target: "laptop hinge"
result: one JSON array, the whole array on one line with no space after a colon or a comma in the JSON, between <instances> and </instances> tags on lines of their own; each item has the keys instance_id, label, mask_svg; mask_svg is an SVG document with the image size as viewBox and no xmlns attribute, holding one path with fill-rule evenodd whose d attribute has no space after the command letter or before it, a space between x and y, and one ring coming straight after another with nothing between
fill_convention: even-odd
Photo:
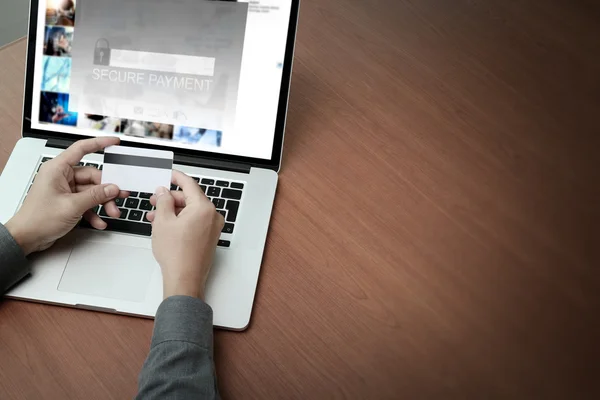
<instances>
[{"instance_id":1,"label":"laptop hinge","mask_svg":"<svg viewBox=\"0 0 600 400\"><path fill-rule=\"evenodd\" d=\"M231 162L227 161L218 160L187 156L175 154L174 159L174 164L179 164L197 167L224 170L233 172L246 173L246 174L250 173L251 167L249 164Z\"/></svg>"},{"instance_id":2,"label":"laptop hinge","mask_svg":"<svg viewBox=\"0 0 600 400\"><path fill-rule=\"evenodd\" d=\"M197 167L223 170L242 173L250 173L251 167L249 164L231 162L219 160L201 158L175 154L173 163ZM46 146L56 148L65 149L72 145L74 141L56 138L48 138Z\"/></svg>"},{"instance_id":3,"label":"laptop hinge","mask_svg":"<svg viewBox=\"0 0 600 400\"><path fill-rule=\"evenodd\" d=\"M49 138L47 141L46 146L56 148L65 149L72 145L74 141L70 140L55 138Z\"/></svg>"}]
</instances>

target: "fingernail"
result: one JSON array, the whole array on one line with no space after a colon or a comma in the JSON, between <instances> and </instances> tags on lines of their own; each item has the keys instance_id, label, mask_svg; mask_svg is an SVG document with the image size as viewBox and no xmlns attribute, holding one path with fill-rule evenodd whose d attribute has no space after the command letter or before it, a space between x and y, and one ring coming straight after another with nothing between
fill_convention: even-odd
<instances>
[{"instance_id":1,"label":"fingernail","mask_svg":"<svg viewBox=\"0 0 600 400\"><path fill-rule=\"evenodd\" d=\"M116 197L119 193L119 188L115 185L108 185L104 187L104 192L107 197Z\"/></svg>"},{"instance_id":2,"label":"fingernail","mask_svg":"<svg viewBox=\"0 0 600 400\"><path fill-rule=\"evenodd\" d=\"M156 193L155 193L157 198L158 198L163 195L169 192L170 191L166 188L161 186L156 189Z\"/></svg>"}]
</instances>

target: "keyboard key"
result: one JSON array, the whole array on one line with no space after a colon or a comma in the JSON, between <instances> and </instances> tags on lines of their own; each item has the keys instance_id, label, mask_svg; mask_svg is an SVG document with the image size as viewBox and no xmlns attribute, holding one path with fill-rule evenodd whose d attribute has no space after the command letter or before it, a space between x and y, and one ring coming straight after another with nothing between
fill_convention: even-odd
<instances>
[{"instance_id":1,"label":"keyboard key","mask_svg":"<svg viewBox=\"0 0 600 400\"><path fill-rule=\"evenodd\" d=\"M100 215L102 217L108 217L108 213L107 215L105 208L103 206L100 210L99 216Z\"/></svg>"},{"instance_id":2,"label":"keyboard key","mask_svg":"<svg viewBox=\"0 0 600 400\"><path fill-rule=\"evenodd\" d=\"M171 184L170 189L170 190L174 191L177 190L177 186L173 184Z\"/></svg>"},{"instance_id":3,"label":"keyboard key","mask_svg":"<svg viewBox=\"0 0 600 400\"><path fill-rule=\"evenodd\" d=\"M92 211L96 214L97 214L99 210L100 206L98 205L94 207L93 206Z\"/></svg>"},{"instance_id":4,"label":"keyboard key","mask_svg":"<svg viewBox=\"0 0 600 400\"><path fill-rule=\"evenodd\" d=\"M144 213L143 221L148 223L150 222L147 218L147 214L149 213L146 213L148 212Z\"/></svg>"},{"instance_id":5,"label":"keyboard key","mask_svg":"<svg viewBox=\"0 0 600 400\"><path fill-rule=\"evenodd\" d=\"M102 218L107 224L106 231L115 231L134 234L147 236L151 236L152 225L146 223L136 222L129 220L121 220L106 218ZM89 228L91 227L86 220L82 220L80 226Z\"/></svg>"},{"instance_id":6,"label":"keyboard key","mask_svg":"<svg viewBox=\"0 0 600 400\"><path fill-rule=\"evenodd\" d=\"M137 208L139 204L140 200L135 198L128 198L125 203L125 207L130 208Z\"/></svg>"},{"instance_id":7,"label":"keyboard key","mask_svg":"<svg viewBox=\"0 0 600 400\"><path fill-rule=\"evenodd\" d=\"M138 210L131 210L129 213L128 219L131 220L140 221L143 215L142 211Z\"/></svg>"},{"instance_id":8,"label":"keyboard key","mask_svg":"<svg viewBox=\"0 0 600 400\"><path fill-rule=\"evenodd\" d=\"M230 186L232 187L230 188L238 189L242 189L244 188L244 184L243 183L233 182L232 182Z\"/></svg>"},{"instance_id":9,"label":"keyboard key","mask_svg":"<svg viewBox=\"0 0 600 400\"><path fill-rule=\"evenodd\" d=\"M41 162L38 167L36 172L39 172L43 164Z\"/></svg>"},{"instance_id":10,"label":"keyboard key","mask_svg":"<svg viewBox=\"0 0 600 400\"><path fill-rule=\"evenodd\" d=\"M225 200L220 198L214 198L212 201L212 202L218 210L224 208L225 204Z\"/></svg>"},{"instance_id":11,"label":"keyboard key","mask_svg":"<svg viewBox=\"0 0 600 400\"><path fill-rule=\"evenodd\" d=\"M94 163L87 163L87 166L94 167L94 168L98 168L99 165Z\"/></svg>"},{"instance_id":12,"label":"keyboard key","mask_svg":"<svg viewBox=\"0 0 600 400\"><path fill-rule=\"evenodd\" d=\"M140 206L138 207L142 210L146 210L148 211L152 210L152 206L149 200L142 200Z\"/></svg>"},{"instance_id":13,"label":"keyboard key","mask_svg":"<svg viewBox=\"0 0 600 400\"><path fill-rule=\"evenodd\" d=\"M223 228L222 231L224 233L229 233L229 234L233 233L234 228L234 224L230 223L225 223Z\"/></svg>"},{"instance_id":14,"label":"keyboard key","mask_svg":"<svg viewBox=\"0 0 600 400\"><path fill-rule=\"evenodd\" d=\"M200 185L201 190L204 192L206 192L207 188L207 186L205 185Z\"/></svg>"},{"instance_id":15,"label":"keyboard key","mask_svg":"<svg viewBox=\"0 0 600 400\"><path fill-rule=\"evenodd\" d=\"M217 187L213 186L212 186L210 187L209 187L207 192L206 193L208 196L215 197L219 196L221 192L221 189Z\"/></svg>"},{"instance_id":16,"label":"keyboard key","mask_svg":"<svg viewBox=\"0 0 600 400\"><path fill-rule=\"evenodd\" d=\"M119 219L126 219L128 212L128 210L124 208L119 208L119 209L121 213L119 217Z\"/></svg>"},{"instance_id":17,"label":"keyboard key","mask_svg":"<svg viewBox=\"0 0 600 400\"><path fill-rule=\"evenodd\" d=\"M217 180L216 182L216 186L223 187L229 187L229 182L225 181Z\"/></svg>"},{"instance_id":18,"label":"keyboard key","mask_svg":"<svg viewBox=\"0 0 600 400\"><path fill-rule=\"evenodd\" d=\"M130 197L138 197L139 193L137 192L130 191Z\"/></svg>"},{"instance_id":19,"label":"keyboard key","mask_svg":"<svg viewBox=\"0 0 600 400\"><path fill-rule=\"evenodd\" d=\"M229 200L228 200L225 208L229 211L228 212L226 220L229 222L235 222L237 217L238 212L240 203L239 201Z\"/></svg>"},{"instance_id":20,"label":"keyboard key","mask_svg":"<svg viewBox=\"0 0 600 400\"><path fill-rule=\"evenodd\" d=\"M46 157L42 158L41 162L43 163L52 159L51 157Z\"/></svg>"},{"instance_id":21,"label":"keyboard key","mask_svg":"<svg viewBox=\"0 0 600 400\"><path fill-rule=\"evenodd\" d=\"M200 180L200 178L196 177L192 177L192 179L193 179L198 183Z\"/></svg>"},{"instance_id":22,"label":"keyboard key","mask_svg":"<svg viewBox=\"0 0 600 400\"><path fill-rule=\"evenodd\" d=\"M103 165L101 165L97 168L100 170L103 170Z\"/></svg>"},{"instance_id":23,"label":"keyboard key","mask_svg":"<svg viewBox=\"0 0 600 400\"><path fill-rule=\"evenodd\" d=\"M218 242L218 246L223 247L230 247L230 241L224 240L219 240Z\"/></svg>"},{"instance_id":24,"label":"keyboard key","mask_svg":"<svg viewBox=\"0 0 600 400\"><path fill-rule=\"evenodd\" d=\"M217 212L219 212L224 218L226 215L226 211L224 210L217 210Z\"/></svg>"},{"instance_id":25,"label":"keyboard key","mask_svg":"<svg viewBox=\"0 0 600 400\"><path fill-rule=\"evenodd\" d=\"M205 178L201 180L202 185L203 184L210 185L214 185L215 181L212 179Z\"/></svg>"},{"instance_id":26,"label":"keyboard key","mask_svg":"<svg viewBox=\"0 0 600 400\"><path fill-rule=\"evenodd\" d=\"M116 204L118 207L122 207L125 201L125 199L121 198L117 198L114 200Z\"/></svg>"},{"instance_id":27,"label":"keyboard key","mask_svg":"<svg viewBox=\"0 0 600 400\"><path fill-rule=\"evenodd\" d=\"M85 163L84 162L80 162L76 165L80 167L81 167L85 165Z\"/></svg>"},{"instance_id":28,"label":"keyboard key","mask_svg":"<svg viewBox=\"0 0 600 400\"><path fill-rule=\"evenodd\" d=\"M223 189L221 196L221 197L225 198L230 199L240 200L242 195L242 191L238 190L228 189Z\"/></svg>"},{"instance_id":29,"label":"keyboard key","mask_svg":"<svg viewBox=\"0 0 600 400\"><path fill-rule=\"evenodd\" d=\"M152 195L152 193L141 192L139 195L140 198L145 199L150 199L150 198Z\"/></svg>"}]
</instances>

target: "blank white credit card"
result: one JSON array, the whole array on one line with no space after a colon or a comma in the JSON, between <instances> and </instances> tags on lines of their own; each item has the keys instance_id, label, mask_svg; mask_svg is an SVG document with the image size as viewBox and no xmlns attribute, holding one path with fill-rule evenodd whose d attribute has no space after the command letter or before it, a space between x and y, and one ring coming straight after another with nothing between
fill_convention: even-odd
<instances>
[{"instance_id":1,"label":"blank white credit card","mask_svg":"<svg viewBox=\"0 0 600 400\"><path fill-rule=\"evenodd\" d=\"M110 183L115 184L122 190L139 192L154 193L158 186L170 188L174 153L170 151L147 149L122 146L110 146L104 149L104 161L102 173L102 184Z\"/></svg>"}]
</instances>

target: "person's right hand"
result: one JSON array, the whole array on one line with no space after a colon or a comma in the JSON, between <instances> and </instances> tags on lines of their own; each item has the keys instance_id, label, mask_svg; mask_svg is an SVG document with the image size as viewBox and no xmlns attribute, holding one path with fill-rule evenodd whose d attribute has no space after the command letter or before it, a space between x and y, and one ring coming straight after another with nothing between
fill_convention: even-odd
<instances>
[{"instance_id":1,"label":"person's right hand","mask_svg":"<svg viewBox=\"0 0 600 400\"><path fill-rule=\"evenodd\" d=\"M156 211L148 212L147 219L152 222L152 247L154 256L161 267L163 278L163 294L164 298L176 295L184 295L203 298L205 285L212 263L218 240L225 221L221 214L216 212L215 207L204 194L196 181L179 171L173 169L172 180L173 184L178 185L183 191L170 191L162 186L158 188L156 194L151 197L150 202L156 206Z\"/></svg>"}]
</instances>

